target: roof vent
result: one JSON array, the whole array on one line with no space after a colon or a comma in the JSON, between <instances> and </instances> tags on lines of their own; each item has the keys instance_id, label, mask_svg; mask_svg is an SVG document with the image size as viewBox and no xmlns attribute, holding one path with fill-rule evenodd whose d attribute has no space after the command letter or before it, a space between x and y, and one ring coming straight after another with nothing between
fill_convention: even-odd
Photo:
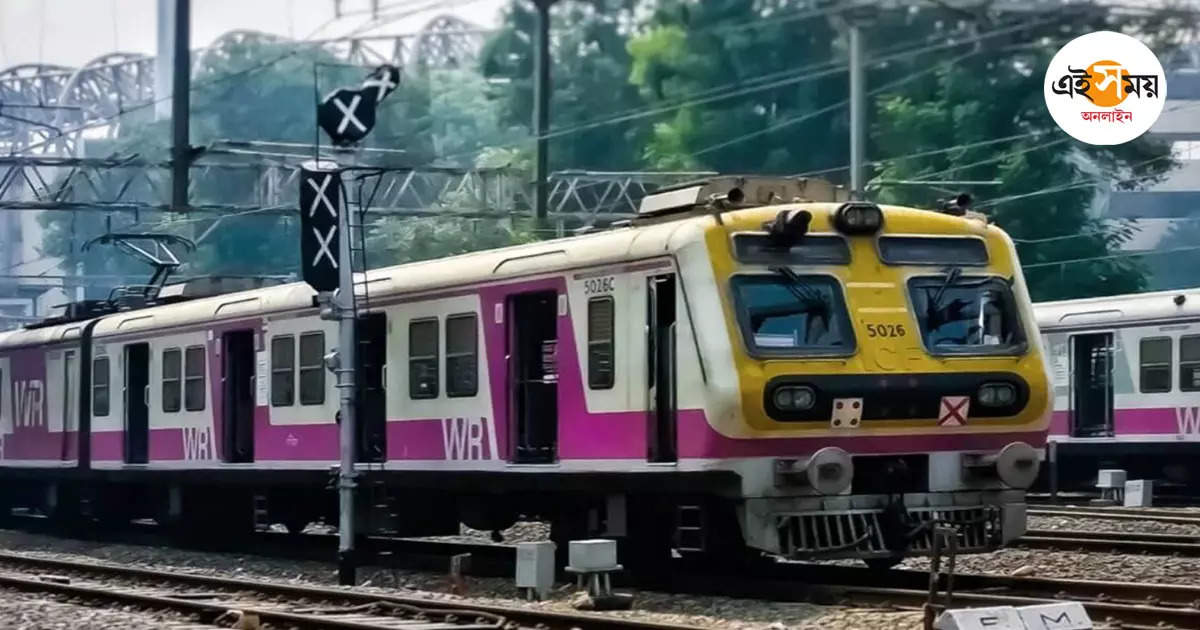
<instances>
[{"instance_id":1,"label":"roof vent","mask_svg":"<svg viewBox=\"0 0 1200 630\"><path fill-rule=\"evenodd\" d=\"M163 286L158 295L159 302L168 302L207 297L250 290L282 284L283 278L258 276L205 276Z\"/></svg>"},{"instance_id":2,"label":"roof vent","mask_svg":"<svg viewBox=\"0 0 1200 630\"><path fill-rule=\"evenodd\" d=\"M638 212L639 216L654 216L673 213L742 207L753 207L781 203L806 202L834 202L848 199L847 191L824 180L811 178L779 177L725 176L681 184L661 189L642 198Z\"/></svg>"}]
</instances>

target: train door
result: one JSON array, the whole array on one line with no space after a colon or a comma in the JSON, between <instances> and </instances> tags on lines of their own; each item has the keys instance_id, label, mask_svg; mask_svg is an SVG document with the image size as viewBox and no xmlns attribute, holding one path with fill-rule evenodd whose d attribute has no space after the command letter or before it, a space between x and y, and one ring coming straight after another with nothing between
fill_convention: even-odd
<instances>
[{"instance_id":1,"label":"train door","mask_svg":"<svg viewBox=\"0 0 1200 630\"><path fill-rule=\"evenodd\" d=\"M557 369L556 362L557 340L557 292L551 291L512 296L509 303L508 331L510 355L510 418L515 419L517 428L514 461L518 463L553 463L557 457Z\"/></svg>"},{"instance_id":2,"label":"train door","mask_svg":"<svg viewBox=\"0 0 1200 630\"><path fill-rule=\"evenodd\" d=\"M238 330L225 333L222 337L222 442L223 460L228 463L248 463L254 461L255 358L255 334L253 330Z\"/></svg>"},{"instance_id":3,"label":"train door","mask_svg":"<svg viewBox=\"0 0 1200 630\"><path fill-rule=\"evenodd\" d=\"M124 408L125 412L124 435L124 448L125 462L131 464L148 463L149 431L149 366L150 356L149 345L145 343L125 345L124 352Z\"/></svg>"},{"instance_id":4,"label":"train door","mask_svg":"<svg viewBox=\"0 0 1200 630\"><path fill-rule=\"evenodd\" d=\"M1113 431L1113 386L1112 382L1113 360L1113 333L1076 334L1071 338L1071 434L1076 437L1111 436Z\"/></svg>"},{"instance_id":5,"label":"train door","mask_svg":"<svg viewBox=\"0 0 1200 630\"><path fill-rule=\"evenodd\" d=\"M648 423L648 450L647 457L650 462L668 463L677 461L676 438L677 410L676 401L676 351L675 274L650 276L647 280L647 297Z\"/></svg>"},{"instance_id":6,"label":"train door","mask_svg":"<svg viewBox=\"0 0 1200 630\"><path fill-rule=\"evenodd\" d=\"M371 313L360 317L357 323L358 346L356 356L358 367L358 400L356 420L358 436L357 460L365 462L383 462L386 458L386 401L385 378L387 319L384 313Z\"/></svg>"},{"instance_id":7,"label":"train door","mask_svg":"<svg viewBox=\"0 0 1200 630\"><path fill-rule=\"evenodd\" d=\"M62 419L63 437L61 460L75 459L76 453L77 443L71 441L71 432L78 432L78 396L79 374L77 368L76 352L72 350L64 351L63 364Z\"/></svg>"}]
</instances>

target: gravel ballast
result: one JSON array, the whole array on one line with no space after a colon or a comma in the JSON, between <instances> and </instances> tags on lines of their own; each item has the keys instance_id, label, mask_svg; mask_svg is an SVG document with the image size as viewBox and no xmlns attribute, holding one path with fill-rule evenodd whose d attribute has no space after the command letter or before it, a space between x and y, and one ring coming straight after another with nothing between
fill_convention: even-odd
<instances>
[{"instance_id":1,"label":"gravel ballast","mask_svg":"<svg viewBox=\"0 0 1200 630\"><path fill-rule=\"evenodd\" d=\"M633 610L603 613L655 622L713 628L789 630L848 629L880 630L921 628L921 613L835 607L704 596L684 596L644 591L636 591ZM162 570L327 586L336 584L336 570L332 563L278 559L236 554L209 553L158 547L112 544L60 538L0 529L0 549L66 560L89 560ZM574 593L573 585L559 585L546 602L526 602L518 599L512 579L466 577L466 596L451 595L451 583L445 575L407 571L393 572L367 569L359 572L365 583L361 590L420 597L466 605L473 603L509 606L520 605L538 609L574 612L569 602ZM6 613L0 612L0 627L10 627L3 622ZM88 626L72 625L72 630L80 630Z\"/></svg>"},{"instance_id":2,"label":"gravel ballast","mask_svg":"<svg viewBox=\"0 0 1200 630\"><path fill-rule=\"evenodd\" d=\"M31 630L128 630L132 628L171 630L182 630L199 626L183 617L170 612L148 611L131 606L103 608L65 600L47 595L0 589L0 627L8 629Z\"/></svg>"},{"instance_id":3,"label":"gravel ballast","mask_svg":"<svg viewBox=\"0 0 1200 630\"><path fill-rule=\"evenodd\" d=\"M606 613L650 621L715 628L789 630L860 628L867 630L921 628L921 613L834 607L704 596L687 596L641 591L635 593L635 610ZM336 568L330 563L75 540L0 529L0 549L71 560L92 560L156 569L327 586L336 584ZM1003 549L994 553L959 556L958 572L1000 575L1020 574L1054 578L1194 584L1200 572L1200 558L1027 549ZM518 599L512 580L495 578L466 578L466 596L452 595L450 580L442 574L366 569L360 572L364 590L408 595L464 604L522 605L540 609L573 611L570 601L576 590L570 585L559 585L546 602L527 602ZM33 595L3 596L14 605L0 608L0 627L57 628L177 627L165 615L135 610L105 610ZM1030 518L1030 529L1047 529L1200 535L1200 526L1174 523L1055 516ZM504 543L549 539L549 527L544 523L524 522L502 532ZM478 543L490 539L490 532L463 528L459 536L444 536L437 539ZM928 561L921 558L907 559L900 567L927 571ZM44 625L29 621L44 618Z\"/></svg>"}]
</instances>

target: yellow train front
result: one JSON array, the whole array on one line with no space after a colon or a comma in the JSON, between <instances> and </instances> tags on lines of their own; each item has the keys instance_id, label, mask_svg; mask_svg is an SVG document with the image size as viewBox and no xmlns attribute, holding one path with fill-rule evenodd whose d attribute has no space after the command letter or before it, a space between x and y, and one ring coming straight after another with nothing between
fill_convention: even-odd
<instances>
[{"instance_id":1,"label":"yellow train front","mask_svg":"<svg viewBox=\"0 0 1200 630\"><path fill-rule=\"evenodd\" d=\"M705 432L681 431L682 451L739 473L742 487L736 510L746 546L798 558L854 557L884 567L907 555L929 553L934 525L955 526L959 552L989 551L1025 533L1025 491L1037 477L1049 419L1047 370L1015 249L1006 234L983 218L861 202L777 203L799 197L835 198L835 192L814 182L780 182L733 179L710 182L693 194L711 210L713 220L702 224L704 252L678 251L685 286L709 288L686 298L702 311L719 306L725 317L698 317L692 322L699 356L719 358L705 362Z\"/></svg>"}]
</instances>

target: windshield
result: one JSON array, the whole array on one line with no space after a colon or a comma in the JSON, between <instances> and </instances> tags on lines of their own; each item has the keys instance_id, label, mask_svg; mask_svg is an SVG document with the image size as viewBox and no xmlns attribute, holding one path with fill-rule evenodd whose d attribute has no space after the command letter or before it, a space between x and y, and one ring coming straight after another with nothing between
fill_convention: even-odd
<instances>
[{"instance_id":1,"label":"windshield","mask_svg":"<svg viewBox=\"0 0 1200 630\"><path fill-rule=\"evenodd\" d=\"M787 273L778 273L774 275L742 275L733 277L732 284L739 321L751 352L762 354L804 354L815 353L848 354L854 350L854 342L839 284L833 278L826 276L804 276Z\"/></svg>"},{"instance_id":2,"label":"windshield","mask_svg":"<svg viewBox=\"0 0 1200 630\"><path fill-rule=\"evenodd\" d=\"M1010 288L1007 282L999 278L964 278L955 273L946 276L924 277L910 280L909 285L916 317L920 326L925 345L932 353L1011 354L1023 351L1025 339Z\"/></svg>"}]
</instances>

